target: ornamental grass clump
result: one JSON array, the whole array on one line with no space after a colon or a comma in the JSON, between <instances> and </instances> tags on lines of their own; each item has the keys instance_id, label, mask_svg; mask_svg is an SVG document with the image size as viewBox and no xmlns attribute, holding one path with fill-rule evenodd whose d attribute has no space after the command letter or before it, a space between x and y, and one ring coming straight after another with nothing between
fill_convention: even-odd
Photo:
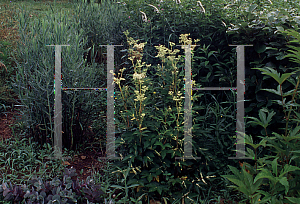
<instances>
[{"instance_id":1,"label":"ornamental grass clump","mask_svg":"<svg viewBox=\"0 0 300 204\"><path fill-rule=\"evenodd\" d=\"M83 88L102 87L105 80L101 79L105 72L104 68L94 63L87 65L83 57L84 53L88 51L82 48L87 44L87 38L74 17L68 11L57 13L51 10L46 13L47 19L40 18L29 21L29 12L22 8L19 14L19 24L20 42L18 51L14 53L14 57L21 60L16 60L16 74L12 80L12 87L14 91L18 96L19 102L22 106L22 118L18 121L25 125L25 132L41 145L47 142L53 142L54 134L54 93L55 47L46 45L63 45L61 54L62 58L61 67L62 88ZM91 116L90 112L99 113L105 108L105 92L98 93L87 90L66 90L62 92L62 121L63 147L74 149L79 144L86 140L82 136L90 124L90 121L97 116L93 115ZM94 104L98 104L97 108Z\"/></svg>"}]
</instances>

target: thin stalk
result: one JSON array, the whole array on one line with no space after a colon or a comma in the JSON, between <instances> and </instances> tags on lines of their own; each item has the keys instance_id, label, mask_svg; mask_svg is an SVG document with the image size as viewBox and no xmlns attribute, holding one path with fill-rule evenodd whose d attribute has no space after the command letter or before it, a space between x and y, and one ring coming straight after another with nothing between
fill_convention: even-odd
<instances>
[{"instance_id":1,"label":"thin stalk","mask_svg":"<svg viewBox=\"0 0 300 204\"><path fill-rule=\"evenodd\" d=\"M47 125L44 117L44 121L46 133L45 144L47 140L48 131L47 128Z\"/></svg>"},{"instance_id":2,"label":"thin stalk","mask_svg":"<svg viewBox=\"0 0 300 204\"><path fill-rule=\"evenodd\" d=\"M52 130L52 123L51 125L52 120L51 115L50 103L48 91L47 92L47 96L48 104L49 118L49 122ZM53 134L51 130L51 137L53 142L53 137L52 136ZM48 136L47 132L46 133Z\"/></svg>"},{"instance_id":3,"label":"thin stalk","mask_svg":"<svg viewBox=\"0 0 300 204\"><path fill-rule=\"evenodd\" d=\"M290 111L289 111L287 120L286 125L285 136L287 136L288 119L289 119L292 108L292 105L290 105ZM300 80L300 79L299 77L293 94L292 103L294 100L294 98L296 94L297 90ZM289 157L291 153L290 152L286 159L286 160L287 165L289 161ZM296 128L299 124L299 122L297 122L297 125ZM298 141L297 139L296 144Z\"/></svg>"},{"instance_id":4,"label":"thin stalk","mask_svg":"<svg viewBox=\"0 0 300 204\"><path fill-rule=\"evenodd\" d=\"M120 83L119 84L120 91L121 93L122 99L124 103L125 112L126 110L127 112L127 107L124 95L123 94L122 89ZM129 129L129 118L127 115L127 126ZM122 79L122 76L123 72L122 71L120 79L121 77ZM124 118L123 116L123 118L126 123L126 120Z\"/></svg>"},{"instance_id":5,"label":"thin stalk","mask_svg":"<svg viewBox=\"0 0 300 204\"><path fill-rule=\"evenodd\" d=\"M71 124L71 128L70 126L71 130L71 145L70 149L72 149L73 145L73 129L72 131L73 127L72 128L73 124L74 115L75 107L75 99L73 101L72 115ZM73 97L75 98L75 96Z\"/></svg>"},{"instance_id":6,"label":"thin stalk","mask_svg":"<svg viewBox=\"0 0 300 204\"><path fill-rule=\"evenodd\" d=\"M289 119L292 108L292 103L291 103L290 107L290 111L289 111L287 119L285 132L285 136L287 136L288 121ZM293 95L292 102L294 101L294 98L297 91L298 86L300 81L300 77L298 77L297 85L296 85Z\"/></svg>"},{"instance_id":7,"label":"thin stalk","mask_svg":"<svg viewBox=\"0 0 300 204\"><path fill-rule=\"evenodd\" d=\"M282 88L282 84L280 84L280 90L282 98L282 103L285 116L286 119L286 111L284 106L283 95Z\"/></svg>"}]
</instances>

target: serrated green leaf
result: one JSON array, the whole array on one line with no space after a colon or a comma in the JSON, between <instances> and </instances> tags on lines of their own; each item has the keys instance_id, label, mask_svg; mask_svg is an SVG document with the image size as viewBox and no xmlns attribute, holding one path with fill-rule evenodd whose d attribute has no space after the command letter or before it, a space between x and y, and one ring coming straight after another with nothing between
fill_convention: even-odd
<instances>
[{"instance_id":1,"label":"serrated green leaf","mask_svg":"<svg viewBox=\"0 0 300 204\"><path fill-rule=\"evenodd\" d=\"M293 129L289 135L291 137L297 136L296 135L300 130L300 126L297 126L297 127Z\"/></svg>"},{"instance_id":2,"label":"serrated green leaf","mask_svg":"<svg viewBox=\"0 0 300 204\"><path fill-rule=\"evenodd\" d=\"M223 175L225 176L221 176L227 179L239 187L242 187L247 188L243 182L235 177L236 176L230 175Z\"/></svg>"},{"instance_id":3,"label":"serrated green leaf","mask_svg":"<svg viewBox=\"0 0 300 204\"><path fill-rule=\"evenodd\" d=\"M245 117L247 118L255 120L256 121L250 121L247 123L252 123L257 124L263 127L263 123L256 118L254 117Z\"/></svg>"},{"instance_id":4,"label":"serrated green leaf","mask_svg":"<svg viewBox=\"0 0 300 204\"><path fill-rule=\"evenodd\" d=\"M249 190L250 190L249 193L251 194L255 193L251 191L251 188L253 184L253 179L251 174L250 176L250 174L246 172L245 167L244 165L242 168L242 170L244 178L244 182Z\"/></svg>"}]
</instances>

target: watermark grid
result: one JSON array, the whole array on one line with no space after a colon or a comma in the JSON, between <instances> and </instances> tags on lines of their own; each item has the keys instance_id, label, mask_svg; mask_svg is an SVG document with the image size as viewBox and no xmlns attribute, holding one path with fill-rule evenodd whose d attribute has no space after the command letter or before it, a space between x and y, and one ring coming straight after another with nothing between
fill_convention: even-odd
<instances>
[{"instance_id":1,"label":"watermark grid","mask_svg":"<svg viewBox=\"0 0 300 204\"><path fill-rule=\"evenodd\" d=\"M228 45L231 46L236 46L237 58L237 87L214 87L192 88L191 71L191 45L186 46L182 46L185 50L185 90L184 123L184 157L175 157L176 160L181 159L201 159L201 157L192 157L192 117L191 94L192 90L237 90L236 132L237 137L236 142L236 157L230 157L227 159L252 159L249 157L245 157L245 139L244 110L245 79L245 63L244 50L245 46L254 46L252 45ZM102 46L107 46L107 88L63 88L61 78L61 46L70 46L68 45L46 45L49 46L55 46L55 65L54 88L55 99L54 112L54 151L55 159L62 159L62 113L61 94L61 90L107 90L107 142L106 147L107 153L107 157L99 157L99 159L121 159L121 157L116 157L115 152L115 135L114 112L114 46L124 46L122 45L99 45ZM67 157L63 159L71 159Z\"/></svg>"}]
</instances>

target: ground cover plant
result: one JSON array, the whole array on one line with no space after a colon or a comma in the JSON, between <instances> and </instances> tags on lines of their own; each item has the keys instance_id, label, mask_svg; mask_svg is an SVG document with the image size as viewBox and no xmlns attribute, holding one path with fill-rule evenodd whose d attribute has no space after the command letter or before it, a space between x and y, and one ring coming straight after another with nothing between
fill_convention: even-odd
<instances>
[{"instance_id":1,"label":"ground cover plant","mask_svg":"<svg viewBox=\"0 0 300 204\"><path fill-rule=\"evenodd\" d=\"M297 143L281 144L285 140L290 141L298 139L298 122L294 128L288 121L299 121L298 108L290 116L293 102L297 108L298 74L286 72L298 66L299 61L292 61L285 57L294 33L279 32L291 28L298 31L297 2L284 4L280 1L214 2L210 1L126 1L93 3L81 2L64 5L57 1L48 3L52 11L45 11L47 6L41 6L37 2L23 3L31 6L31 10L24 7L17 11L19 15L12 15L13 8L2 13L9 23L1 24L3 30L17 30L19 34L14 34L15 40L4 41L1 45L1 66L7 85L16 94L23 120L17 120L13 131L15 138L2 141L1 148L2 199L21 201L26 196L27 202L58 200L71 203L74 198L79 203L107 203L113 200L117 203L175 203L297 203L298 194L297 161ZM99 44L123 44L124 48L116 49L116 140L118 152L124 159L118 162L106 162L109 170L94 171L91 177L77 182L72 170L64 170L66 166L75 166L75 157L86 158L76 150L92 150L94 157L103 156L105 151L105 124L106 94L102 92L86 92L66 91L63 95L63 110L64 154L72 160L54 161L45 158L52 155L54 93L53 82L54 51L45 44L71 44L62 50L63 87L106 87L105 49L98 48ZM200 160L173 161L174 157L183 155L184 51L173 48L180 43L191 43L200 38L193 53L192 69L193 87L223 86L232 87L236 83L236 52L227 44L255 44L246 58L246 99L251 101L246 110L247 151L255 158L249 163L226 159L234 154L235 128L235 92L193 92L193 154L204 158ZM18 41L17 50L13 53L14 60L9 59L9 46ZM271 133L278 132L284 127L285 136L280 139L270 138ZM13 96L8 96L2 103L3 110L12 104ZM42 178L33 181L34 190L26 189L35 174ZM255 120L261 127L247 121L258 116L262 122ZM231 181L237 185L238 193L229 188ZM262 85L270 90L271 95L262 94ZM244 177L238 175L241 164ZM15 184L23 184L22 188L15 187ZM272 155L260 159L259 155ZM264 112L270 112L267 119ZM277 107L284 106L283 112ZM279 84L274 86L274 78ZM268 142L277 148L272 149ZM230 176L232 170L236 177ZM7 96L5 89L2 97ZM285 79L291 83L283 83ZM287 130L291 130L288 137ZM270 175L269 170L275 174Z\"/></svg>"}]
</instances>

